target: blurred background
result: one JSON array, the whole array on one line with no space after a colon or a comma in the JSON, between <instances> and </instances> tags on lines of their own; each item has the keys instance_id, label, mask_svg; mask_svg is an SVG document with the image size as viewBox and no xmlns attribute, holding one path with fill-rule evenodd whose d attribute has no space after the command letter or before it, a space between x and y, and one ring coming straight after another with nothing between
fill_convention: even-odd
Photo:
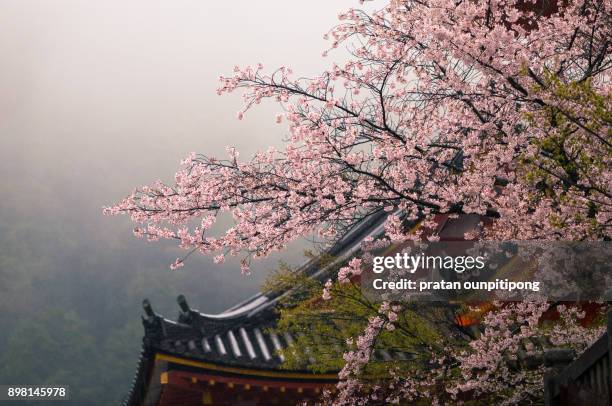
<instances>
[{"instance_id":1,"label":"blurred background","mask_svg":"<svg viewBox=\"0 0 612 406\"><path fill-rule=\"evenodd\" d=\"M132 225L126 217L102 217L102 206L118 201L137 186L159 179L171 181L180 160L190 151L223 157L226 145L236 146L245 159L257 150L281 144L287 129L274 123L279 107L269 104L249 113L242 122L234 119L241 106L240 95L216 96L218 74L230 74L234 65L262 63L269 69L286 64L305 76L317 74L332 62L320 57L327 44L321 36L336 24L338 12L359 4L354 0L269 1L182 1L0 0L0 384L69 384L72 389L72 403L82 405L117 405L127 392L134 373L142 336L141 301L149 297L156 311L173 319L177 314L176 295L185 294L193 307L205 312L218 312L258 291L267 271L275 267L281 258L295 265L303 260L302 249L293 249L255 265L251 276L241 276L236 260L215 266L208 257L192 256L185 267L173 273L168 265L184 253L170 244L145 242L132 237Z\"/></svg>"}]
</instances>

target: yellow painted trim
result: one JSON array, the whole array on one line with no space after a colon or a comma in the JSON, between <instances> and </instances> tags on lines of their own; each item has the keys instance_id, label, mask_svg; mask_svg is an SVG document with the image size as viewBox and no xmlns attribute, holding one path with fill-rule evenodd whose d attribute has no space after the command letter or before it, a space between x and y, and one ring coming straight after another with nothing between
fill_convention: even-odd
<instances>
[{"instance_id":1,"label":"yellow painted trim","mask_svg":"<svg viewBox=\"0 0 612 406\"><path fill-rule=\"evenodd\" d=\"M260 370L246 369L234 367L216 365L209 363L186 359L174 356L159 353L155 353L155 362L163 361L170 362L182 365L206 369L222 372L246 375L251 375L272 378L288 378L314 380L326 379L327 380L337 380L338 378L336 374L309 374L290 372L284 372Z\"/></svg>"}]
</instances>

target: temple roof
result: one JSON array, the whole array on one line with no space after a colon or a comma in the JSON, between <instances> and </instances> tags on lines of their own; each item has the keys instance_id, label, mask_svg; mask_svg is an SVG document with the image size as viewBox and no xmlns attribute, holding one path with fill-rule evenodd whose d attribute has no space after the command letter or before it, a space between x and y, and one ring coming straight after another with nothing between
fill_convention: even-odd
<instances>
[{"instance_id":1,"label":"temple roof","mask_svg":"<svg viewBox=\"0 0 612 406\"><path fill-rule=\"evenodd\" d=\"M130 392L123 405L139 404L142 394L138 394L145 386L151 372L152 357L158 353L219 365L262 370L278 370L284 359L279 351L284 349L296 339L290 334L278 334L272 331L276 324L278 315L275 309L278 301L286 295L291 295L291 290L265 294L259 293L241 302L218 314L207 314L191 308L183 294L178 297L179 312L177 320L171 320L155 313L149 300L143 300L143 324L145 332L143 339L143 347L136 375ZM369 236L376 237L383 233L386 213L382 212L368 218L357 225L331 246L325 252L337 259L321 267L320 258L315 258L304 263L297 271L314 278L322 279L328 277L329 270L346 261L356 254L363 239Z\"/></svg>"},{"instance_id":2,"label":"temple roof","mask_svg":"<svg viewBox=\"0 0 612 406\"><path fill-rule=\"evenodd\" d=\"M166 352L226 364L238 364L245 367L276 368L283 360L278 351L288 346L294 339L289 334L279 335L266 331L275 325L277 316L275 309L277 302L291 291L272 294L260 293L218 314L207 314L191 308L184 296L178 296L179 314L177 321L170 320L155 314L149 302L145 300L143 322L145 329L144 345ZM318 258L305 262L298 270L314 278L326 277L328 270L352 257L358 250L363 239L368 236L376 236L382 233L386 215L382 213L368 219L345 235L325 252L336 257L333 262L321 268Z\"/></svg>"},{"instance_id":3,"label":"temple roof","mask_svg":"<svg viewBox=\"0 0 612 406\"><path fill-rule=\"evenodd\" d=\"M159 353L219 366L264 371L281 371L283 356L279 353L297 339L290 334L278 334L273 331L278 318L276 307L280 299L293 293L291 290L271 293L259 293L218 314L207 314L191 308L183 294L178 297L179 313L176 320L171 320L155 313L148 299L143 302L144 313L143 320L144 329L143 346L136 377L124 405L140 404L151 372L154 356ZM321 258L314 258L304 263L297 271L322 281L330 276L330 270L335 269L358 253L362 241L367 237L378 237L383 234L387 213L382 212L365 219L324 251L335 259L322 265ZM452 220L445 216L438 221L439 227L437 231L443 240L449 241L462 239L464 232L475 227L482 218L472 215L463 215L461 220ZM399 353L390 354L386 351L378 351L373 357L386 360L405 359L405 354ZM282 370L288 372L312 372Z\"/></svg>"},{"instance_id":4,"label":"temple roof","mask_svg":"<svg viewBox=\"0 0 612 406\"><path fill-rule=\"evenodd\" d=\"M143 319L145 330L144 345L169 354L226 365L272 369L277 368L283 359L277 352L284 348L293 341L293 337L268 332L269 328L274 327L276 318L272 307L266 305L270 299L262 295L234 310L215 315L204 314L190 308L184 296L180 295L178 299L181 310L177 321L165 319L149 311ZM145 308L151 305L145 302Z\"/></svg>"}]
</instances>

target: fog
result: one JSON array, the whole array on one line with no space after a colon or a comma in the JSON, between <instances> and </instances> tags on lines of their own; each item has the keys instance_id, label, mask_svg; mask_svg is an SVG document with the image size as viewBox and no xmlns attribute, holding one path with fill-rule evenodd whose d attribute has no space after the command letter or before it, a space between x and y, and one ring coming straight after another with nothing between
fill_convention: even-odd
<instances>
[{"instance_id":1,"label":"fog","mask_svg":"<svg viewBox=\"0 0 612 406\"><path fill-rule=\"evenodd\" d=\"M119 200L137 186L173 176L180 160L191 151L222 157L228 145L237 147L243 158L270 145L280 145L287 129L274 123L278 107L268 103L246 115L242 122L234 118L241 107L240 95L216 96L218 75L231 73L233 66L262 62L268 69L287 64L302 75L313 75L332 63L320 55L329 44L321 38L336 22L337 13L358 3L354 1L201 1L171 1L1 0L0 5L0 198L0 347L5 364L22 345L10 338L19 328L32 329L46 309L57 309L52 317L62 317L74 310L99 351L109 330L122 329L124 342L139 347L141 300L150 297L155 310L172 318L177 314L176 295L185 292L192 306L207 312L218 312L257 291L267 271L281 258L295 264L303 260L300 246L254 266L252 276L242 277L235 261L215 266L208 257L192 256L185 267L173 273L167 266L184 253L170 244L145 242L132 237L133 226L126 217L103 217L101 207ZM22 359L19 384L38 384L30 379L53 380ZM118 393L127 389L130 369L122 365L123 370L116 378ZM17 373L0 370L0 385ZM126 356L133 365L137 354L131 347Z\"/></svg>"},{"instance_id":2,"label":"fog","mask_svg":"<svg viewBox=\"0 0 612 406\"><path fill-rule=\"evenodd\" d=\"M319 56L327 44L321 37L334 24L338 12L354 2L338 1L334 8L326 1L303 2L267 1L256 4L248 1L218 2L196 1L161 2L143 1L1 1L0 26L0 160L3 228L24 220L33 224L32 234L23 236L31 258L50 244L58 257L75 251L78 246L93 247L98 255L122 245L134 245L130 222L125 218L108 218L101 216L101 207L125 196L135 187L159 179L171 179L181 160L190 150L223 157L227 145L237 146L243 158L270 145L280 145L286 130L273 122L277 106L266 105L249 113L242 122L234 117L241 106L239 96L216 96L218 75L231 73L233 65L262 62L270 68L289 63L302 74L315 74L330 62ZM179 272L199 274L204 285L211 273L219 274L228 292L214 291L223 302L236 287L257 286L258 272L251 278L240 277L236 268L221 270L209 261L195 259ZM160 259L159 267L150 270L150 277L167 272L168 266L180 252L171 252L161 244L148 244L133 255L126 251L122 272L129 272L130 263L141 261L140 255L157 255ZM219 310L215 298L209 297L207 307ZM26 267L28 258L24 257L21 266Z\"/></svg>"}]
</instances>

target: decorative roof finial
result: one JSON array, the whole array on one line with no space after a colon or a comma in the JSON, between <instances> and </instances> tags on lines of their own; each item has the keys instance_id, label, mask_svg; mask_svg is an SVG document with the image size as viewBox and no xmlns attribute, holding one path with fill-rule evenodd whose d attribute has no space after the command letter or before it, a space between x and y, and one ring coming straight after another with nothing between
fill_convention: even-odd
<instances>
[{"instance_id":1,"label":"decorative roof finial","mask_svg":"<svg viewBox=\"0 0 612 406\"><path fill-rule=\"evenodd\" d=\"M191 310L189 306L185 296L181 294L177 297L177 301L181 309L184 313L189 313Z\"/></svg>"},{"instance_id":2,"label":"decorative roof finial","mask_svg":"<svg viewBox=\"0 0 612 406\"><path fill-rule=\"evenodd\" d=\"M156 315L149 300L148 299L144 299L142 303L143 308L148 318L151 318L156 316Z\"/></svg>"}]
</instances>

